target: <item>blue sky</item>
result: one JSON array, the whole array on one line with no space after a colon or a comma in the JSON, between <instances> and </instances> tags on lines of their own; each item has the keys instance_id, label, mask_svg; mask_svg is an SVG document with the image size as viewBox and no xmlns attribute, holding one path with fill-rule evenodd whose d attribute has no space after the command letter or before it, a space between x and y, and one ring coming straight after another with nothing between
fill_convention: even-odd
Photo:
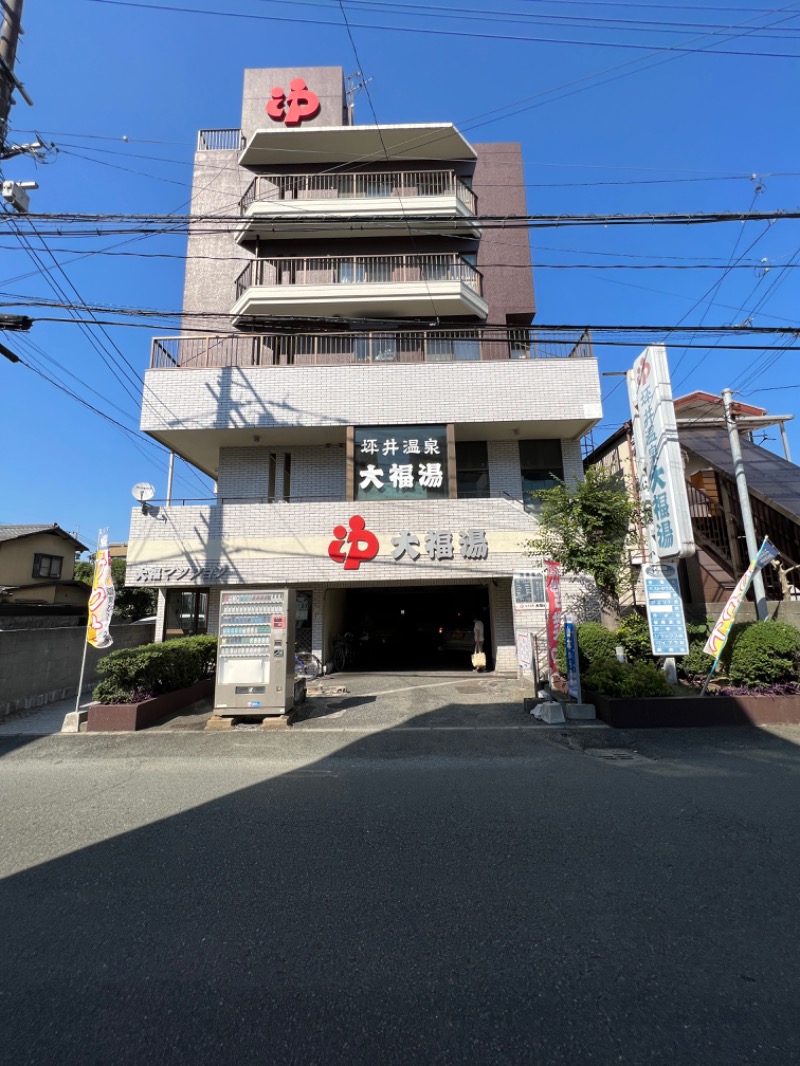
<instances>
[{"instance_id":1,"label":"blue sky","mask_svg":"<svg viewBox=\"0 0 800 1066\"><path fill-rule=\"evenodd\" d=\"M578 213L771 210L797 208L800 167L796 115L800 89L800 2L781 6L766 2L670 5L659 3L497 0L489 19L486 0L432 0L431 5L348 0L344 7L380 122L454 121L472 141L521 141L531 213ZM267 0L173 0L169 6L227 13L208 16L158 8L153 0L130 6L92 0L27 0L16 71L36 105L16 104L11 113L11 140L30 140L35 128L60 147L45 166L22 157L3 163L4 177L41 183L32 200L38 212L182 213L187 205L197 129L238 126L243 68L300 65L358 66L337 1L278 3ZM704 226L546 229L532 232L538 322L588 324L719 324L799 325L800 222L788 221ZM56 522L93 543L98 527L109 525L111 540L127 540L132 484L146 479L164 495L167 454L112 427L26 368L0 359L2 498L1 522ZM37 322L29 334L0 337L23 358L126 425L137 426L141 378L149 359L150 336L175 332L160 325L91 327L94 346L77 325ZM82 300L91 305L176 310L182 299L184 237L151 237L123 245L121 237L65 236L46 241ZM675 391L741 389L741 398L791 414L800 395L798 354L783 353L768 370L762 350L685 349L667 338ZM25 311L27 297L52 298L52 291L12 231L0 237L0 302ZM605 416L594 437L599 442L627 417L624 384L605 378ZM642 346L613 347L596 341L602 371L626 369ZM178 461L177 496L208 496L208 483ZM713 54L717 50L790 54L799 58ZM357 104L356 121L372 121L363 93ZM800 457L800 427L790 426L794 458ZM423 35L421 28L479 36ZM124 389L117 377L121 360L129 378ZM685 55L673 50L677 45L707 50ZM65 314L37 309L33 317Z\"/></svg>"}]
</instances>

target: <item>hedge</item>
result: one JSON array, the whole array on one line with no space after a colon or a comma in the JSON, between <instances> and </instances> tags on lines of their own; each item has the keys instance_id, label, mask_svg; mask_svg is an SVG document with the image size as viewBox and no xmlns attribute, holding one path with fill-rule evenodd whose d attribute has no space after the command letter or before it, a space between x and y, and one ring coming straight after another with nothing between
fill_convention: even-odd
<instances>
[{"instance_id":1,"label":"hedge","mask_svg":"<svg viewBox=\"0 0 800 1066\"><path fill-rule=\"evenodd\" d=\"M212 636L194 636L112 652L98 663L98 672L104 676L94 689L94 699L103 704L128 703L140 702L148 698L188 687L207 677L216 665L217 639Z\"/></svg>"},{"instance_id":2,"label":"hedge","mask_svg":"<svg viewBox=\"0 0 800 1066\"><path fill-rule=\"evenodd\" d=\"M752 686L768 685L797 680L800 666L800 631L793 626L779 621L763 621L745 625L737 635L730 653L729 678L734 684Z\"/></svg>"},{"instance_id":3,"label":"hedge","mask_svg":"<svg viewBox=\"0 0 800 1066\"><path fill-rule=\"evenodd\" d=\"M617 643L616 635L599 623L595 622L585 622L577 625L577 637L579 666L581 673L585 672L593 662L614 656ZM567 672L566 656L564 642L564 630L562 629L558 637L557 662L559 673L565 677Z\"/></svg>"},{"instance_id":4,"label":"hedge","mask_svg":"<svg viewBox=\"0 0 800 1066\"><path fill-rule=\"evenodd\" d=\"M656 667L654 663L619 663L616 659L608 658L595 661L582 679L585 689L610 697L633 698L663 697L672 695L672 690L663 672Z\"/></svg>"}]
</instances>

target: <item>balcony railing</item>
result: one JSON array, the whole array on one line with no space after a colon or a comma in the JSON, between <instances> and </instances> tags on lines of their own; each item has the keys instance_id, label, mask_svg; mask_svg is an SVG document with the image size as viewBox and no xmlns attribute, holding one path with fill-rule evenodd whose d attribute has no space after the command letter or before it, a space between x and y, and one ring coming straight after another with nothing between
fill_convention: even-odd
<instances>
[{"instance_id":1,"label":"balcony railing","mask_svg":"<svg viewBox=\"0 0 800 1066\"><path fill-rule=\"evenodd\" d=\"M253 259L236 280L236 296L237 302L250 287L295 285L322 286L340 284L362 284L461 281L481 297L483 277L477 268L455 252L429 255L405 254L401 255L304 258Z\"/></svg>"},{"instance_id":2,"label":"balcony railing","mask_svg":"<svg viewBox=\"0 0 800 1066\"><path fill-rule=\"evenodd\" d=\"M152 343L151 369L198 369L226 367L308 366L352 364L428 363L553 358L591 358L593 354L590 334L586 331L578 338L561 335L543 335L534 330L521 328L501 338L486 337L470 330L413 332L326 333L285 335L267 334L236 334L187 336L155 338Z\"/></svg>"},{"instance_id":3,"label":"balcony railing","mask_svg":"<svg viewBox=\"0 0 800 1066\"><path fill-rule=\"evenodd\" d=\"M270 174L257 176L250 185L241 200L241 210L244 215L253 203L263 201L342 199L375 199L380 198L456 196L472 214L477 214L477 196L453 171L435 170L431 171L405 171L310 174Z\"/></svg>"},{"instance_id":4,"label":"balcony railing","mask_svg":"<svg viewBox=\"0 0 800 1066\"><path fill-rule=\"evenodd\" d=\"M240 150L244 145L244 139L240 129L210 129L198 131L197 151L218 150Z\"/></svg>"}]
</instances>

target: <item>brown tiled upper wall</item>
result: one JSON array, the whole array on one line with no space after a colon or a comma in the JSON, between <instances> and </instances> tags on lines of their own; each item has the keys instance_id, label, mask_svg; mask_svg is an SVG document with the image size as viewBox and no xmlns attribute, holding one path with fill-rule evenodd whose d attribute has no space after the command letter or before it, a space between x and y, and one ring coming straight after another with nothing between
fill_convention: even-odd
<instances>
[{"instance_id":1,"label":"brown tiled upper wall","mask_svg":"<svg viewBox=\"0 0 800 1066\"><path fill-rule=\"evenodd\" d=\"M484 228L478 254L478 267L484 275L484 294L490 309L488 321L492 323L505 323L508 315L514 316L519 323L530 322L535 310L529 235L528 229L492 229ZM523 215L527 212L524 173L520 145L516 143L473 144L478 154L472 186L478 197L478 211L481 216Z\"/></svg>"}]
</instances>

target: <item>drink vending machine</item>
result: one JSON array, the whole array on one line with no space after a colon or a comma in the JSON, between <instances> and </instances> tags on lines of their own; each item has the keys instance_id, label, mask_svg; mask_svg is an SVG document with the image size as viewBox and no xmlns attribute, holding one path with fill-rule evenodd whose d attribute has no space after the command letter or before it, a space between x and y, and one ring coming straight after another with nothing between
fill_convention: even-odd
<instances>
[{"instance_id":1,"label":"drink vending machine","mask_svg":"<svg viewBox=\"0 0 800 1066\"><path fill-rule=\"evenodd\" d=\"M262 715L283 715L292 709L294 696L295 638L295 591L287 589L252 589L244 591L221 591L215 702L215 714L219 716Z\"/></svg>"}]
</instances>

